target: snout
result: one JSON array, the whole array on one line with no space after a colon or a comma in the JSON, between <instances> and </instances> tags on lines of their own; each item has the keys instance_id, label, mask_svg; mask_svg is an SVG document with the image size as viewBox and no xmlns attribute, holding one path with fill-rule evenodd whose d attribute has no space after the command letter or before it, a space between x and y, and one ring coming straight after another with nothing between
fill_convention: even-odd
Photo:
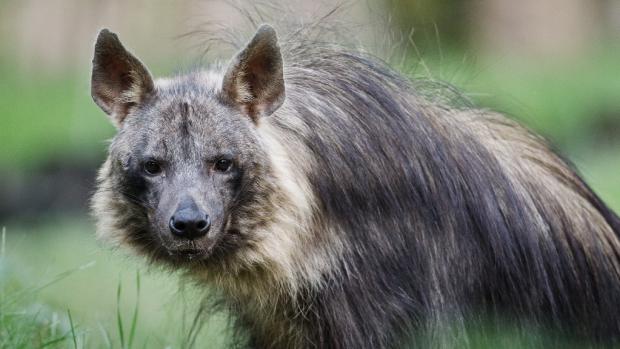
<instances>
[{"instance_id":1,"label":"snout","mask_svg":"<svg viewBox=\"0 0 620 349\"><path fill-rule=\"evenodd\" d=\"M197 239L204 236L209 230L211 226L211 220L208 214L197 206L193 200L186 200L180 204L175 212L169 220L169 227L172 234L177 237L190 240Z\"/></svg>"}]
</instances>

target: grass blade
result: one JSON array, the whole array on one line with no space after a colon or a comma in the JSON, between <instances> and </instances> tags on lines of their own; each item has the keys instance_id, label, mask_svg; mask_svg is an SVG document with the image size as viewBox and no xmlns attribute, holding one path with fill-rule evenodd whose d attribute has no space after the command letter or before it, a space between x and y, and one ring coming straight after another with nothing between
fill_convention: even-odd
<instances>
[{"instance_id":1,"label":"grass blade","mask_svg":"<svg viewBox=\"0 0 620 349\"><path fill-rule=\"evenodd\" d=\"M137 323L139 307L140 291L140 274L138 270L136 273L136 301L130 329L129 337L128 342L128 347L131 348L132 346L135 334Z\"/></svg>"},{"instance_id":2,"label":"grass blade","mask_svg":"<svg viewBox=\"0 0 620 349\"><path fill-rule=\"evenodd\" d=\"M118 285L117 292L117 324L118 328L121 347L121 348L125 349L124 331L123 328L120 301L121 303L121 282L120 280Z\"/></svg>"},{"instance_id":3,"label":"grass blade","mask_svg":"<svg viewBox=\"0 0 620 349\"><path fill-rule=\"evenodd\" d=\"M41 345L39 348L44 348L58 343L66 340L67 339L67 335L63 335L63 336L50 340L47 341L42 344Z\"/></svg>"},{"instance_id":4,"label":"grass blade","mask_svg":"<svg viewBox=\"0 0 620 349\"><path fill-rule=\"evenodd\" d=\"M76 339L74 323L73 323L70 311L68 308L67 311L69 320L72 337L74 346L74 349L76 349L78 348L77 343L77 339Z\"/></svg>"},{"instance_id":5,"label":"grass blade","mask_svg":"<svg viewBox=\"0 0 620 349\"><path fill-rule=\"evenodd\" d=\"M28 296L31 296L48 287L54 284L59 282L77 272L91 267L95 265L95 261L92 261L83 265L63 272L58 274L51 280L43 284L23 291L15 294L12 298L7 299L3 301L4 306L9 306L17 303Z\"/></svg>"}]
</instances>

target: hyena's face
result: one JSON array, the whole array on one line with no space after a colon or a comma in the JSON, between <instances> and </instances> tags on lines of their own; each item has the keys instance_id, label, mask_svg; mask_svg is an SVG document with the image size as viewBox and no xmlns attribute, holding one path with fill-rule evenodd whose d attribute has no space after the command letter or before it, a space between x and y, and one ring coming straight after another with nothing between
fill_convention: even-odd
<instances>
[{"instance_id":1,"label":"hyena's face","mask_svg":"<svg viewBox=\"0 0 620 349\"><path fill-rule=\"evenodd\" d=\"M254 182L264 177L268 159L262 153L254 133L254 125L250 119L224 107L214 100L184 99L165 89L161 89L157 92L163 96L169 92L171 97L156 97L149 101L144 109L136 110L126 121L110 147L111 176L117 178L112 190L119 193L143 218L140 231L126 230L126 234L148 235L134 242L146 242L174 257L201 258L211 254L216 244L228 234L227 239L235 237L231 221L234 210L246 200L255 199L248 196L248 191Z\"/></svg>"},{"instance_id":2,"label":"hyena's face","mask_svg":"<svg viewBox=\"0 0 620 349\"><path fill-rule=\"evenodd\" d=\"M92 91L95 102L112 118L119 130L110 147L108 160L102 170L98 191L94 199L95 213L99 221L100 234L109 235L157 258L174 262L207 261L225 257L251 243L251 230L269 217L270 183L270 164L256 132L258 117L270 114L283 103L284 93L281 59L274 31L269 27L262 27L247 47L234 58L225 74L197 73L175 79L153 82L146 68L119 43L117 36L103 29L98 38L93 63ZM252 210L252 219L243 219Z\"/></svg>"}]
</instances>

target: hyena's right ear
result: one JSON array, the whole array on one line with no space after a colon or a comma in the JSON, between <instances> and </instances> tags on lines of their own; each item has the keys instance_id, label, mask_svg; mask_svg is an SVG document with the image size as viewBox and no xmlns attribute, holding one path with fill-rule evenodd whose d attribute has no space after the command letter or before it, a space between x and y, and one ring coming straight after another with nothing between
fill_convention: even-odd
<instances>
[{"instance_id":1,"label":"hyena's right ear","mask_svg":"<svg viewBox=\"0 0 620 349\"><path fill-rule=\"evenodd\" d=\"M154 84L150 74L144 65L134 56L125 49L115 34L104 28L99 34L96 41L93 62L91 82L91 90L92 98L99 107L110 116L115 126L120 127L132 108L138 105L154 92Z\"/></svg>"}]
</instances>

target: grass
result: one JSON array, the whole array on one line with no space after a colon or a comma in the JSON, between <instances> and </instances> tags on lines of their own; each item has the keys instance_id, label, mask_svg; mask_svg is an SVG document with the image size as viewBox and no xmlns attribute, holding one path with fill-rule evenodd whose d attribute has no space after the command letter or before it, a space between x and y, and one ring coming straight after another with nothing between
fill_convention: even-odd
<instances>
[{"instance_id":1,"label":"grass","mask_svg":"<svg viewBox=\"0 0 620 349\"><path fill-rule=\"evenodd\" d=\"M6 260L4 256L0 262L2 267L2 281L0 291L0 348L10 348L53 347L73 338L76 343L74 326L69 311L68 324L59 318L59 313L53 311L46 305L40 303L35 299L40 291L53 284L61 281L75 270L59 274L43 285L28 287L16 283L16 280L7 279Z\"/></svg>"},{"instance_id":2,"label":"grass","mask_svg":"<svg viewBox=\"0 0 620 349\"><path fill-rule=\"evenodd\" d=\"M6 254L0 258L0 348L120 348L124 349L157 347L166 348L227 348L230 338L227 332L227 316L219 312L204 318L203 294L189 285L180 282L178 278L156 270L139 269L140 262L96 245L89 223L77 220L49 221L50 227L31 227L10 224L6 236Z\"/></svg>"}]
</instances>

